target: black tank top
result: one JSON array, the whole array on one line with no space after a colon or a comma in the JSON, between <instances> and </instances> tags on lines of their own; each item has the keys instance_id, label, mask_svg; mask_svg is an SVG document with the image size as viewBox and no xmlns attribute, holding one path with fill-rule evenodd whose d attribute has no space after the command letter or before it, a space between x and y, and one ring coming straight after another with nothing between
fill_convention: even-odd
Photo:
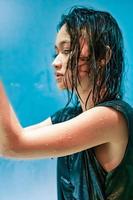
<instances>
[{"instance_id":1,"label":"black tank top","mask_svg":"<svg viewBox=\"0 0 133 200\"><path fill-rule=\"evenodd\" d=\"M57 163L57 182L58 200L133 200L133 110L128 104L123 101L119 100L113 100L96 105L99 106L104 106L111 107L116 110L122 113L127 121L129 136L128 144L125 153L124 157L119 166L110 172L106 172L95 157L94 148L88 149L78 153L71 155L58 158ZM78 115L82 112L81 108L74 108L70 107L68 108L57 112L51 116L52 122L53 124L65 121L70 119Z\"/></svg>"}]
</instances>

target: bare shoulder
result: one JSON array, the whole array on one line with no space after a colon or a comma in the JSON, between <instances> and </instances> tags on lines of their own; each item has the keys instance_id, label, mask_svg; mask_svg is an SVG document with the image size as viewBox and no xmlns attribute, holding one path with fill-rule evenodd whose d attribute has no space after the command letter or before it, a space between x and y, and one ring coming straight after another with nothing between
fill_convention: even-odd
<instances>
[{"instance_id":1,"label":"bare shoulder","mask_svg":"<svg viewBox=\"0 0 133 200\"><path fill-rule=\"evenodd\" d=\"M114 108L103 106L97 106L90 110L89 113L90 114L95 116L94 123L95 123L99 126L103 127L104 129L108 128L111 130L106 132L109 132L111 135L112 141L122 140L122 138L124 139L128 137L128 130L127 121L125 117L121 112L114 109Z\"/></svg>"},{"instance_id":2,"label":"bare shoulder","mask_svg":"<svg viewBox=\"0 0 133 200\"><path fill-rule=\"evenodd\" d=\"M123 114L120 112L110 107L102 106L98 106L84 112L79 116L75 118L75 122L76 120L82 128L82 126L87 126L91 128L87 130L94 130L96 133L100 131L101 132L105 133L107 135L106 133L108 133L108 137L110 138L110 141L116 140L120 138L122 137L120 136L126 137L123 135L127 135L128 130L127 126L127 122ZM118 134L115 134L116 133Z\"/></svg>"}]
</instances>

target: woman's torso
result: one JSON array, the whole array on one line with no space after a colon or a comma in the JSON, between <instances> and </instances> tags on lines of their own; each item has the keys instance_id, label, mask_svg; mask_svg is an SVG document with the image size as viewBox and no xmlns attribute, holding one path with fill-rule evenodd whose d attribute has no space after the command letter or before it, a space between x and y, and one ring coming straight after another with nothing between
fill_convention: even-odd
<instances>
[{"instance_id":1,"label":"woman's torso","mask_svg":"<svg viewBox=\"0 0 133 200\"><path fill-rule=\"evenodd\" d=\"M98 157L102 147L101 147L93 148L68 156L58 158L57 170L58 192L58 199L61 200L106 200L104 199L113 200L129 200L133 199L133 196L131 188L133 185L132 179L133 179L131 171L133 165L132 146L132 140L130 135L130 138L128 144L125 155L119 166L115 168L115 169L108 173L104 170L99 161ZM129 132L132 132L132 127L131 123L133 112L132 114L131 109L128 105L121 101L113 101L109 102L106 102L101 105L106 106L112 107L117 110L123 113L124 117L126 117L129 125ZM73 108L69 108L62 117L61 121L64 121L74 117L82 112L80 108L74 110ZM131 175L127 176L127 173L131 173ZM53 119L53 123L57 121ZM58 118L59 120L59 112L58 114ZM100 148L99 152L98 148Z\"/></svg>"}]
</instances>

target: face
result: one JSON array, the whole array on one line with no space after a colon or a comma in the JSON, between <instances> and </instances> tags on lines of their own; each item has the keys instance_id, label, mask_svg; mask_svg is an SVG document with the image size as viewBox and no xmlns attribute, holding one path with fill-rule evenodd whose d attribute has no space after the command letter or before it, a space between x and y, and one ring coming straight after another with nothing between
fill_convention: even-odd
<instances>
[{"instance_id":1,"label":"face","mask_svg":"<svg viewBox=\"0 0 133 200\"><path fill-rule=\"evenodd\" d=\"M70 43L71 45L71 40L70 36L67 31L66 25L63 25L57 35L56 40L55 46L56 56L52 64L53 64L55 71L55 75L58 87L61 89L65 89L67 84L67 88L70 89L71 89L71 73L70 69L67 69L67 65L69 57L71 53L71 48ZM80 80L80 84L84 77L88 75L88 68L86 64L85 65L85 60L88 55L88 45L85 39L81 38L83 39L80 39L80 46L81 46L79 62L78 67L78 71Z\"/></svg>"},{"instance_id":2,"label":"face","mask_svg":"<svg viewBox=\"0 0 133 200\"><path fill-rule=\"evenodd\" d=\"M69 78L66 77L70 75L71 74L67 74L69 73L67 69L67 73L66 74L67 65L69 57L71 52L70 41L70 36L67 32L66 29L66 25L63 25L61 29L60 30L57 35L56 40L55 46L56 56L52 64L53 64L55 71L55 75L58 87L61 89L66 89L66 83L68 87L70 87L70 83ZM66 82L67 80L67 84Z\"/></svg>"}]
</instances>

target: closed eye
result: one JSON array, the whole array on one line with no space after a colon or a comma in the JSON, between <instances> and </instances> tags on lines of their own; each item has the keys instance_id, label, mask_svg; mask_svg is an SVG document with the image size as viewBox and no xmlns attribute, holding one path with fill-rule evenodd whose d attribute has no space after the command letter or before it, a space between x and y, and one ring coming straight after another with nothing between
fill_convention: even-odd
<instances>
[{"instance_id":1,"label":"closed eye","mask_svg":"<svg viewBox=\"0 0 133 200\"><path fill-rule=\"evenodd\" d=\"M62 51L62 55L63 54L67 55L71 53L71 50L70 49L66 49Z\"/></svg>"},{"instance_id":2,"label":"closed eye","mask_svg":"<svg viewBox=\"0 0 133 200\"><path fill-rule=\"evenodd\" d=\"M71 51L70 49L65 49L67 50L63 50L61 53L61 54L68 55L72 52ZM59 53L54 53L52 57L55 58L57 57Z\"/></svg>"}]
</instances>

